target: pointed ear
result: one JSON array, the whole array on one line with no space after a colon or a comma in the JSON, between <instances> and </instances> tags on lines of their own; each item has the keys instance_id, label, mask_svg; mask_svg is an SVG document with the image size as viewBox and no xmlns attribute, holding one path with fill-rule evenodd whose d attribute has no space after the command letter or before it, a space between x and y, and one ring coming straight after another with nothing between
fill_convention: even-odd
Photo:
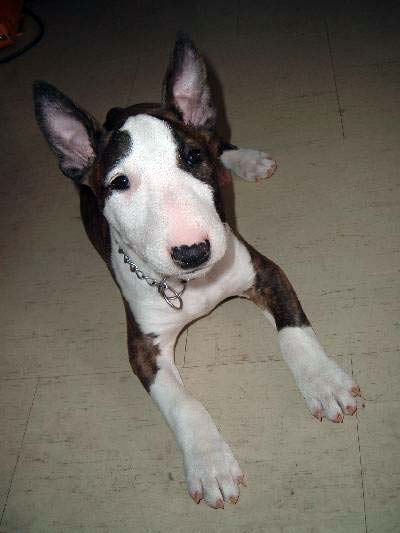
<instances>
[{"instance_id":1,"label":"pointed ear","mask_svg":"<svg viewBox=\"0 0 400 533\"><path fill-rule=\"evenodd\" d=\"M215 125L216 113L211 100L210 91L207 81L207 74L205 64L189 37L183 33L178 33L175 45L171 60L165 78L163 90L163 96L164 102L167 106L175 108L181 115L185 124L191 124L196 127L204 127L213 128Z\"/></svg>"},{"instance_id":2,"label":"pointed ear","mask_svg":"<svg viewBox=\"0 0 400 533\"><path fill-rule=\"evenodd\" d=\"M45 82L40 81L34 83L34 97L36 117L41 130L50 146L57 156L61 172L79 183L92 165L96 156L96 147L102 129L95 120L87 113L74 104L69 98L64 95L53 86Z\"/></svg>"}]
</instances>

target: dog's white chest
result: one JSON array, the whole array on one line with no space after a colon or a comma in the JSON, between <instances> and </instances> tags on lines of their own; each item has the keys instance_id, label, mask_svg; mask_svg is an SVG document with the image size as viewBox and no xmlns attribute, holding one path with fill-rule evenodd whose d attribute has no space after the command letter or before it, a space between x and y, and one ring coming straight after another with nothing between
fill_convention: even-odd
<instances>
[{"instance_id":1,"label":"dog's white chest","mask_svg":"<svg viewBox=\"0 0 400 533\"><path fill-rule=\"evenodd\" d=\"M128 302L137 322L143 333L161 335L179 332L189 322L208 313L222 300L241 293L250 287L253 282L255 274L248 251L227 227L227 237L228 243L226 255L213 268L206 276L188 281L182 296L182 309L178 310L170 307L155 287L151 287L143 280L138 279L131 271L119 253L117 244L113 242L112 257L112 265L119 285L124 297ZM179 281L174 282L168 281L177 291L183 287Z\"/></svg>"}]
</instances>

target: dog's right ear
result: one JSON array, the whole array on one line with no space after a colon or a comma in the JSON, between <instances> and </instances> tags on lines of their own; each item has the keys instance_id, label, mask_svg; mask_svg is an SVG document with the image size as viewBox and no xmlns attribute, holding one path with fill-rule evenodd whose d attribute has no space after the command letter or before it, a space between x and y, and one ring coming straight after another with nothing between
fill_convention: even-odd
<instances>
[{"instance_id":1,"label":"dog's right ear","mask_svg":"<svg viewBox=\"0 0 400 533\"><path fill-rule=\"evenodd\" d=\"M98 142L101 132L101 127L89 114L77 106L73 102L54 87L46 82L40 81L34 83L34 97L36 117L41 130L50 146L57 156L61 171L76 182L82 182L85 175L91 167L95 159Z\"/></svg>"},{"instance_id":2,"label":"dog's right ear","mask_svg":"<svg viewBox=\"0 0 400 533\"><path fill-rule=\"evenodd\" d=\"M184 32L178 32L174 49L168 69L164 80L163 89L163 103L177 110L180 114L185 124L190 124L195 127L205 127L210 129L214 128L216 119L216 111L213 104L207 79L207 72L205 63L190 38Z\"/></svg>"}]
</instances>

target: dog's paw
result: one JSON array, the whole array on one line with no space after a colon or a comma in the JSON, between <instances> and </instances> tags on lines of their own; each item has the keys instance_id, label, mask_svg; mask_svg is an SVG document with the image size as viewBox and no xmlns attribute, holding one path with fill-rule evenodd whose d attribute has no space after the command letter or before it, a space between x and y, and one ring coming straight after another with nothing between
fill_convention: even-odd
<instances>
[{"instance_id":1,"label":"dog's paw","mask_svg":"<svg viewBox=\"0 0 400 533\"><path fill-rule=\"evenodd\" d=\"M334 422L338 423L343 422L344 415L353 415L357 409L356 397L360 395L360 389L350 376L339 367L332 358L328 358L311 328L288 328L283 329L279 334L281 348L285 359L292 371L297 384L305 399L307 405L313 416L321 420L325 417Z\"/></svg>"},{"instance_id":2,"label":"dog's paw","mask_svg":"<svg viewBox=\"0 0 400 533\"><path fill-rule=\"evenodd\" d=\"M213 442L209 442L198 446L196 444L184 454L184 461L187 484L189 493L193 500L198 504L202 498L211 507L216 509L220 508L224 508L224 502L237 503L239 496L239 485L244 483L243 474L228 445L224 442L221 437Z\"/></svg>"},{"instance_id":3,"label":"dog's paw","mask_svg":"<svg viewBox=\"0 0 400 533\"><path fill-rule=\"evenodd\" d=\"M249 149L239 149L224 152L221 157L223 164L239 177L248 181L260 181L258 180L271 177L277 167L277 163L265 153L260 151Z\"/></svg>"},{"instance_id":4,"label":"dog's paw","mask_svg":"<svg viewBox=\"0 0 400 533\"><path fill-rule=\"evenodd\" d=\"M360 395L360 389L349 375L340 368L336 364L333 360L327 358L324 362L321 362L316 368L304 368L297 376L297 381L299 388L305 399L308 407L313 416L321 421L325 417L336 423L341 423L344 419L344 415L353 415L357 409L356 397Z\"/></svg>"}]
</instances>

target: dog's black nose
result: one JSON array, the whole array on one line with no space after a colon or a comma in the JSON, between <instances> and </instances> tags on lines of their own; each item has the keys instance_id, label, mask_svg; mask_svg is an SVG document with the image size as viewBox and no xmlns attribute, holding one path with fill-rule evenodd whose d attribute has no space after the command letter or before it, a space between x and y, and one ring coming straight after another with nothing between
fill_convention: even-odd
<instances>
[{"instance_id":1,"label":"dog's black nose","mask_svg":"<svg viewBox=\"0 0 400 533\"><path fill-rule=\"evenodd\" d=\"M182 245L178 247L173 247L171 251L171 256L174 262L180 267L184 269L188 269L195 268L207 262L210 256L210 242L206 240L190 246L186 245Z\"/></svg>"}]
</instances>

